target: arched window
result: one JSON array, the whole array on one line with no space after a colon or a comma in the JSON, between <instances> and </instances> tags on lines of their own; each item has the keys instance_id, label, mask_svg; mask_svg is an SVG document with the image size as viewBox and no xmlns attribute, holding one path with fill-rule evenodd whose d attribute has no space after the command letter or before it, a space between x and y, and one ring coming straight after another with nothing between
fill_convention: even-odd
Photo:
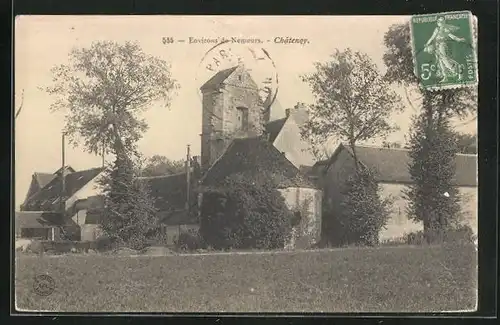
<instances>
[{"instance_id":1,"label":"arched window","mask_svg":"<svg viewBox=\"0 0 500 325\"><path fill-rule=\"evenodd\" d=\"M244 107L237 107L237 113L238 111L237 117L239 125L239 129L245 131L249 130L248 129L248 108Z\"/></svg>"}]
</instances>

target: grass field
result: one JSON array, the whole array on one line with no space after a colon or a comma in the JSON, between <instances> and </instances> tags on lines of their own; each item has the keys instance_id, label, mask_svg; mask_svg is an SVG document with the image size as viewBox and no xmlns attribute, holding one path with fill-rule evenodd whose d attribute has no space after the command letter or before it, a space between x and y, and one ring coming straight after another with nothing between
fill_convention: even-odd
<instances>
[{"instance_id":1,"label":"grass field","mask_svg":"<svg viewBox=\"0 0 500 325\"><path fill-rule=\"evenodd\" d=\"M19 256L16 261L16 305L19 309L55 311L101 312L109 311L192 312L347 312L433 311L475 309L476 265L476 254L472 246L456 245L448 247L407 247L353 248L308 252L266 254L135 257L101 256L67 256L57 257ZM54 278L57 287L49 297L37 296L33 290L33 277L38 274L47 274Z\"/></svg>"}]
</instances>

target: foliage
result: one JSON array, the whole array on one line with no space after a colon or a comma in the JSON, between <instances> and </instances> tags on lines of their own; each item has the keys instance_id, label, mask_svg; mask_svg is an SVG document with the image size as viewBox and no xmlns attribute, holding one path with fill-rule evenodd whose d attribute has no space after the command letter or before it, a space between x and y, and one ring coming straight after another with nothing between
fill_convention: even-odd
<instances>
[{"instance_id":1,"label":"foliage","mask_svg":"<svg viewBox=\"0 0 500 325\"><path fill-rule=\"evenodd\" d=\"M459 133L457 131L456 136L458 139L458 149L460 153L467 154L477 154L477 134L473 134Z\"/></svg>"},{"instance_id":2,"label":"foliage","mask_svg":"<svg viewBox=\"0 0 500 325\"><path fill-rule=\"evenodd\" d=\"M404 195L408 202L408 210L409 217L417 221L424 221L424 231L429 235L427 239L432 242L434 234L445 231L460 221L461 214L460 195L458 189L453 183L456 168L455 159L458 148L455 133L451 130L448 120L442 119L440 123L430 124L427 115L423 114L417 118L415 118L409 141L410 151L410 157L409 170L413 183L405 190Z\"/></svg>"},{"instance_id":3,"label":"foliage","mask_svg":"<svg viewBox=\"0 0 500 325\"><path fill-rule=\"evenodd\" d=\"M180 233L178 238L175 243L175 245L178 249L185 250L196 250L201 249L205 247L203 240L198 232L190 231L185 231Z\"/></svg>"},{"instance_id":4,"label":"foliage","mask_svg":"<svg viewBox=\"0 0 500 325\"><path fill-rule=\"evenodd\" d=\"M410 155L412 160L409 167L413 183L406 192L405 196L410 202L407 210L414 219L424 221L424 230L428 238L432 242L435 232L439 234L447 230L451 223L455 223L461 216L458 190L452 184L452 179L455 173L455 154L459 151L456 141L456 136L450 126L450 118L457 117L462 119L471 114L477 114L477 87L472 87L431 91L419 89L418 80L414 73L411 45L410 29L409 23L392 25L384 37L386 51L383 58L387 68L385 79L389 82L401 85L405 87L410 86L417 89L420 94L421 106L415 118L408 145L411 151ZM477 29L474 25L474 42L477 38Z\"/></svg>"},{"instance_id":5,"label":"foliage","mask_svg":"<svg viewBox=\"0 0 500 325\"><path fill-rule=\"evenodd\" d=\"M103 230L110 239L133 249L139 250L146 246L150 238L158 236L160 229L159 219L148 187L137 179L139 167L135 166L133 161L123 155L118 155L113 166L108 169L106 177L103 177L100 181L104 187L105 197L101 220Z\"/></svg>"},{"instance_id":6,"label":"foliage","mask_svg":"<svg viewBox=\"0 0 500 325\"><path fill-rule=\"evenodd\" d=\"M96 41L88 48L75 48L69 54L69 63L52 67L53 84L43 89L57 98L51 106L52 111L62 110L66 112L66 132L71 143L76 144L82 142L86 151L102 155L103 150L113 152L117 130L123 144L127 149L139 140L147 127L146 122L138 114L145 110L158 100L163 100L168 106L172 91L178 86L171 75L169 65L161 59L145 54L138 44L129 42L122 44L110 41ZM109 129L110 124L115 130Z\"/></svg>"},{"instance_id":7,"label":"foliage","mask_svg":"<svg viewBox=\"0 0 500 325\"><path fill-rule=\"evenodd\" d=\"M164 156L160 155L153 155L149 160L142 172L142 176L160 176L176 174L180 173L185 172L185 162L182 160L171 160Z\"/></svg>"},{"instance_id":8,"label":"foliage","mask_svg":"<svg viewBox=\"0 0 500 325\"><path fill-rule=\"evenodd\" d=\"M440 239L442 243L473 243L475 239L475 236L470 226L466 225L459 225L443 233ZM404 243L411 245L422 245L427 243L426 236L424 231L418 231L404 235Z\"/></svg>"},{"instance_id":9,"label":"foliage","mask_svg":"<svg viewBox=\"0 0 500 325\"><path fill-rule=\"evenodd\" d=\"M303 80L309 84L315 97L315 103L310 108L310 120L304 125L303 136L313 143L321 143L333 137L348 142L351 146L360 141L370 140L376 137L384 137L398 127L390 123L391 114L395 111L401 111L403 107L401 100L397 94L389 88L389 84L383 79L374 62L366 54L348 49L342 52L337 50L331 57L329 62L315 63L316 72L303 76Z\"/></svg>"},{"instance_id":10,"label":"foliage","mask_svg":"<svg viewBox=\"0 0 500 325\"><path fill-rule=\"evenodd\" d=\"M343 241L355 241L373 245L378 239L378 231L385 223L387 202L381 199L378 193L378 186L368 171L363 170L359 165L356 153L356 143L365 141L380 137L384 138L398 127L390 122L392 114L403 110L401 99L390 87L368 55L348 49L344 51L337 51L331 56L330 61L322 63L315 63L316 71L312 74L303 76L303 80L309 84L315 97L315 101L310 110L310 119L303 128L302 136L309 139L313 146L333 138L343 141L347 141L353 154L357 174L349 180L344 199L345 201L337 212L329 208L324 212L330 216L324 226L330 237Z\"/></svg>"},{"instance_id":11,"label":"foliage","mask_svg":"<svg viewBox=\"0 0 500 325\"><path fill-rule=\"evenodd\" d=\"M347 181L342 190L342 199L340 204L341 208L337 217L341 232L341 244L374 245L378 244L380 231L386 225L390 215L392 202L391 198L381 198L380 187L374 176L373 172L363 167L358 173L354 173Z\"/></svg>"},{"instance_id":12,"label":"foliage","mask_svg":"<svg viewBox=\"0 0 500 325\"><path fill-rule=\"evenodd\" d=\"M386 51L383 56L384 63L387 67L387 71L383 78L387 81L405 87L409 86L418 87L418 79L415 74L414 70L409 23L392 25L384 36L384 43L386 47ZM419 90L423 101L433 102L436 108L440 110L447 117L455 116L461 118L477 113L477 87L468 87L464 88L450 89L430 92L428 91ZM477 39L477 33L474 38Z\"/></svg>"},{"instance_id":13,"label":"foliage","mask_svg":"<svg viewBox=\"0 0 500 325\"><path fill-rule=\"evenodd\" d=\"M386 148L398 148L398 149L403 147L402 143L397 141L395 142L383 141L382 146Z\"/></svg>"},{"instance_id":14,"label":"foliage","mask_svg":"<svg viewBox=\"0 0 500 325\"><path fill-rule=\"evenodd\" d=\"M264 174L250 181L244 174L238 174L228 177L220 188L207 190L203 195L201 211L200 233L207 244L217 249L244 248L254 248L263 249L282 248L289 237L293 214L287 207L283 198L272 181L272 177Z\"/></svg>"}]
</instances>

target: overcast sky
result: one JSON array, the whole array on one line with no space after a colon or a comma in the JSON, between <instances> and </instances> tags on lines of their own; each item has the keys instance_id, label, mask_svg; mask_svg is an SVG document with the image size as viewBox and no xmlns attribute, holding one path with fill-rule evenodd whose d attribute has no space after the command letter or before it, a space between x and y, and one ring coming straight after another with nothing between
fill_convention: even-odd
<instances>
[{"instance_id":1,"label":"overcast sky","mask_svg":"<svg viewBox=\"0 0 500 325\"><path fill-rule=\"evenodd\" d=\"M19 105L21 91L24 90L23 110L15 123L16 207L23 201L34 172L53 172L61 166L61 132L64 120L64 113L49 113L49 107L54 98L38 88L51 84L50 67L67 62L68 53L74 47L85 47L98 40L137 41L146 53L163 58L171 64L173 76L181 86L168 109L156 104L144 115L149 125L149 129L140 142L139 149L147 156L158 154L174 159L182 159L185 155L187 143L191 145L193 155L200 153L201 105L199 97L198 66L204 54L214 44L191 44L186 43L162 44L162 37L182 38L249 37L261 38L265 41L263 45L275 63L279 80L278 100L283 108L292 107L298 102L311 103L312 96L308 86L301 81L300 75L313 71L313 62L326 60L335 49L341 50L348 47L365 52L376 62L382 72L386 70L381 59L384 52L383 35L392 24L408 21L410 16L310 16L281 17L207 16L21 16L15 20L15 107ZM101 158L85 153L82 149L66 146L66 163L78 170L100 166ZM401 130L391 136L389 140L401 141L408 130L409 118L413 111L405 101L408 108L404 113L394 117L401 126ZM307 38L310 44L274 44L274 37ZM473 122L460 127L463 131L474 132L477 125ZM272 111L272 118L279 118L285 114L281 111Z\"/></svg>"}]
</instances>

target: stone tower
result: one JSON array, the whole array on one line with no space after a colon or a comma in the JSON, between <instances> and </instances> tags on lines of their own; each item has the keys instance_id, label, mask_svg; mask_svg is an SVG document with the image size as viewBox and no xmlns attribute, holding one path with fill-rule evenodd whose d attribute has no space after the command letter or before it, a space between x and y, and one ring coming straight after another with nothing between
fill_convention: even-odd
<instances>
[{"instance_id":1,"label":"stone tower","mask_svg":"<svg viewBox=\"0 0 500 325\"><path fill-rule=\"evenodd\" d=\"M202 95L202 115L201 154L201 170L207 170L221 155L234 138L251 137L261 135L264 129L264 124L269 123L270 114L269 110L265 110L259 94L257 85L243 65L239 65L231 68L219 71L200 88Z\"/></svg>"}]
</instances>

